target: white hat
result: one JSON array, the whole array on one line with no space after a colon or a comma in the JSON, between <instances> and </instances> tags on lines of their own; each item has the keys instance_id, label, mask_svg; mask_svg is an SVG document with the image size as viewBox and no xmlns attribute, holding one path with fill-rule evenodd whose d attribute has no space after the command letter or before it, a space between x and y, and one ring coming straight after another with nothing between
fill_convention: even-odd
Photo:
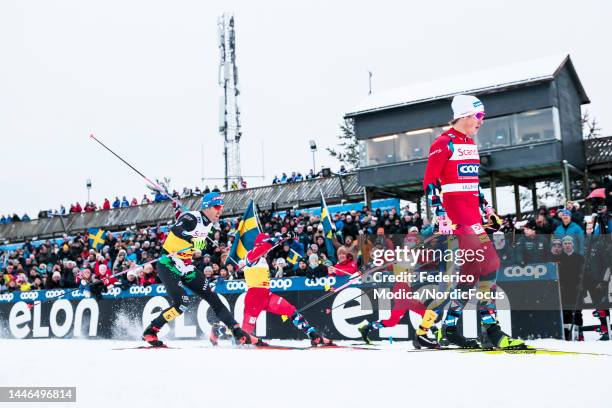
<instances>
[{"instance_id":1,"label":"white hat","mask_svg":"<svg viewBox=\"0 0 612 408\"><path fill-rule=\"evenodd\" d=\"M472 115L478 112L484 112L484 106L482 102L477 98L473 96L469 95L456 95L453 99L451 105L453 112L453 120Z\"/></svg>"}]
</instances>

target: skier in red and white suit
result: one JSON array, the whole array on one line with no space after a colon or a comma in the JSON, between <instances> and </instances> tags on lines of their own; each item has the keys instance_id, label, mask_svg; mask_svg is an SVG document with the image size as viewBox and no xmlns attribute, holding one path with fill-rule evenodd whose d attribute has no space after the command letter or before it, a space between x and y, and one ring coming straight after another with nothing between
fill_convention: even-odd
<instances>
[{"instance_id":1,"label":"skier in red and white suit","mask_svg":"<svg viewBox=\"0 0 612 408\"><path fill-rule=\"evenodd\" d=\"M251 335L255 328L257 318L262 311L267 311L274 314L287 316L295 326L307 335L313 346L332 345L331 341L321 335L314 327L310 325L291 303L282 297L270 292L270 270L265 256L276 244L293 238L290 234L280 239L275 239L264 233L259 233L256 238L253 249L248 252L246 258L247 265L244 270L245 280L248 288L245 299L242 329Z\"/></svg>"},{"instance_id":2,"label":"skier in red and white suit","mask_svg":"<svg viewBox=\"0 0 612 408\"><path fill-rule=\"evenodd\" d=\"M480 292L490 292L495 290L496 273L500 263L496 250L483 228L481 211L485 214L489 223L498 229L501 225L501 221L486 201L479 187L479 173L480 159L476 143L472 138L482 125L485 115L484 105L478 98L468 95L456 95L452 102L453 118L451 129L443 133L431 144L423 185L429 203L435 210L440 234L458 234L459 249L478 251L479 255L470 262L465 262L461 267L461 274L473 276L473 283L459 283L455 289L466 291L477 285ZM480 302L481 322L483 326L483 340L490 346L505 348L516 348L525 346L522 341L511 338L502 332L497 320L494 300ZM479 345L474 341L468 340L457 332L456 326L468 299L452 300L441 334L445 340L463 347L475 347Z\"/></svg>"},{"instance_id":3,"label":"skier in red and white suit","mask_svg":"<svg viewBox=\"0 0 612 408\"><path fill-rule=\"evenodd\" d=\"M435 208L442 233L452 233L460 235L460 244L462 248L481 249L485 250L485 261L467 264L462 273L474 275L475 278L497 270L499 266L499 259L494 247L489 241L482 225L481 209L485 211L488 217L493 217L498 224L499 222L491 207L487 206L479 187L479 174L480 159L477 146L470 136L478 131L484 119L484 107L478 98L460 95L454 98L453 104L460 98L474 98L467 101L462 113L469 116L461 116L455 120L463 119L464 126L460 130L453 127L440 135L432 144L423 183L430 205ZM440 193L444 195L444 206Z\"/></svg>"}]
</instances>

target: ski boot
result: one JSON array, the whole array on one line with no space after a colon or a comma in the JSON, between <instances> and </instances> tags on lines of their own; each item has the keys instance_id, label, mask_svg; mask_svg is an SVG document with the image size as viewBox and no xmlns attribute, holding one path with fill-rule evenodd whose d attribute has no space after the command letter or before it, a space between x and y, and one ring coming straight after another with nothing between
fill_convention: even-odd
<instances>
[{"instance_id":1,"label":"ski boot","mask_svg":"<svg viewBox=\"0 0 612 408\"><path fill-rule=\"evenodd\" d=\"M431 349L437 349L441 348L440 344L435 340L436 332L432 329L435 322L440 316L439 314L432 310L426 310L423 315L421 323L416 331L415 336L413 340L413 345L415 349L419 349L423 347ZM434 338L430 338L427 334L431 328L434 333Z\"/></svg>"},{"instance_id":2,"label":"ski boot","mask_svg":"<svg viewBox=\"0 0 612 408\"><path fill-rule=\"evenodd\" d=\"M413 347L416 349L426 348L429 349L440 349L441 345L437 341L436 339L428 337L426 333L420 335L416 333L413 342Z\"/></svg>"},{"instance_id":3,"label":"ski boot","mask_svg":"<svg viewBox=\"0 0 612 408\"><path fill-rule=\"evenodd\" d=\"M601 310L601 309L593 311L593 316L600 320L600 325L595 330L600 333L599 341L609 341L610 337L609 336L609 317L610 313L609 310Z\"/></svg>"},{"instance_id":4,"label":"ski boot","mask_svg":"<svg viewBox=\"0 0 612 408\"><path fill-rule=\"evenodd\" d=\"M257 346L268 346L268 343L264 342L259 338L250 334L245 331L238 325L232 328L232 334L235 340L236 344L241 345L249 344Z\"/></svg>"},{"instance_id":5,"label":"ski boot","mask_svg":"<svg viewBox=\"0 0 612 408\"><path fill-rule=\"evenodd\" d=\"M483 324L480 325L480 330L478 338L479 343L480 342L482 350L483 349L492 349L496 348L495 343L494 345L487 334L487 325Z\"/></svg>"},{"instance_id":6,"label":"ski boot","mask_svg":"<svg viewBox=\"0 0 612 408\"><path fill-rule=\"evenodd\" d=\"M440 331L440 329L436 326L432 326L430 329L434 338L437 342L438 340L438 335Z\"/></svg>"},{"instance_id":7,"label":"ski boot","mask_svg":"<svg viewBox=\"0 0 612 408\"><path fill-rule=\"evenodd\" d=\"M469 339L465 337L459 333L456 326L449 326L443 325L441 330L439 330L438 335L438 343L442 346L455 345L460 348L469 349L474 349L481 348L480 343L475 339Z\"/></svg>"},{"instance_id":8,"label":"ski boot","mask_svg":"<svg viewBox=\"0 0 612 408\"><path fill-rule=\"evenodd\" d=\"M315 330L312 330L307 333L311 343L311 346L316 347L320 347L333 346L335 345L331 340L326 338L319 333Z\"/></svg>"},{"instance_id":9,"label":"ski boot","mask_svg":"<svg viewBox=\"0 0 612 408\"><path fill-rule=\"evenodd\" d=\"M161 329L151 323L145 330L143 333L142 339L154 347L165 347L165 345L162 341L158 339L158 333Z\"/></svg>"},{"instance_id":10,"label":"ski boot","mask_svg":"<svg viewBox=\"0 0 612 408\"><path fill-rule=\"evenodd\" d=\"M483 325L485 335L490 343L493 344L494 348L510 350L523 350L528 348L526 344L522 340L513 338L508 335L502 331L499 324L492 324L490 325Z\"/></svg>"},{"instance_id":11,"label":"ski boot","mask_svg":"<svg viewBox=\"0 0 612 408\"><path fill-rule=\"evenodd\" d=\"M220 323L213 323L210 334L209 339L213 346L218 345L218 340L226 340L232 338L232 334L228 330L226 326Z\"/></svg>"},{"instance_id":12,"label":"ski boot","mask_svg":"<svg viewBox=\"0 0 612 408\"><path fill-rule=\"evenodd\" d=\"M358 327L358 329L361 335L364 342L369 345L372 344L371 341L368 336L369 333L372 329L370 323L367 322L362 325Z\"/></svg>"},{"instance_id":13,"label":"ski boot","mask_svg":"<svg viewBox=\"0 0 612 408\"><path fill-rule=\"evenodd\" d=\"M439 329L438 328L434 326L434 330L432 330L433 333L436 339L436 340L441 347L447 347L450 345L450 341L446 337L443 327Z\"/></svg>"}]
</instances>

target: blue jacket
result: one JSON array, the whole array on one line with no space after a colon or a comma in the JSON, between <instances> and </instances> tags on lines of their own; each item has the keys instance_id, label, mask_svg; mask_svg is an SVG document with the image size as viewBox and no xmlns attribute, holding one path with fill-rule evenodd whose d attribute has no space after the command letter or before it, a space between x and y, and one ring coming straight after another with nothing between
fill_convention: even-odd
<instances>
[{"instance_id":1,"label":"blue jacket","mask_svg":"<svg viewBox=\"0 0 612 408\"><path fill-rule=\"evenodd\" d=\"M575 241L575 250L582 255L584 255L584 231L579 225L572 221L566 227L562 223L555 228L554 233L555 236L562 239L564 237L570 235Z\"/></svg>"}]
</instances>

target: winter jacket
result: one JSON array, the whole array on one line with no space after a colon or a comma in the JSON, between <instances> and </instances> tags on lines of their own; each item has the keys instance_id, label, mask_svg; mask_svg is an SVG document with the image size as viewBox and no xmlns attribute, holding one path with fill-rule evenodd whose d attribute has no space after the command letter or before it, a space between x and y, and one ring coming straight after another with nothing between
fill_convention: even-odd
<instances>
[{"instance_id":1,"label":"winter jacket","mask_svg":"<svg viewBox=\"0 0 612 408\"><path fill-rule=\"evenodd\" d=\"M579 225L574 222L571 222L566 226L562 223L555 228L554 235L561 239L566 236L570 236L574 238L575 244L575 248L580 255L584 255L584 231Z\"/></svg>"}]
</instances>

